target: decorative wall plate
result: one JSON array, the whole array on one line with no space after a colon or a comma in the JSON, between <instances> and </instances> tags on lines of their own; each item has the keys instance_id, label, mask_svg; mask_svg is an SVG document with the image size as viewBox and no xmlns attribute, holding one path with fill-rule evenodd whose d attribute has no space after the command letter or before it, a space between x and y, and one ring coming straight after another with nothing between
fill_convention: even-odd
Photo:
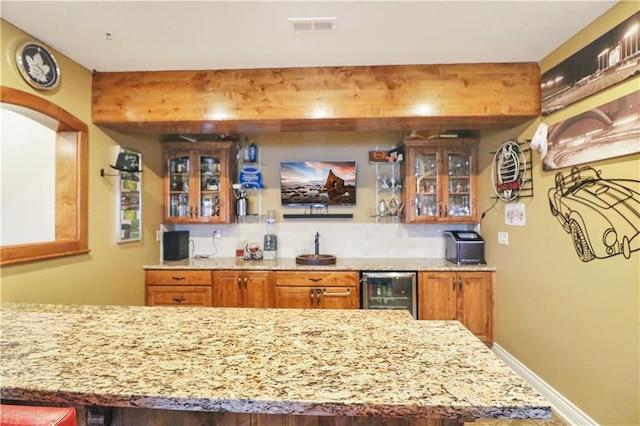
<instances>
[{"instance_id":1,"label":"decorative wall plate","mask_svg":"<svg viewBox=\"0 0 640 426\"><path fill-rule=\"evenodd\" d=\"M28 84L37 89L46 90L52 90L59 84L60 78L60 71L56 61L52 54L42 45L36 42L27 42L18 49L16 55L16 62L21 75Z\"/></svg>"}]
</instances>

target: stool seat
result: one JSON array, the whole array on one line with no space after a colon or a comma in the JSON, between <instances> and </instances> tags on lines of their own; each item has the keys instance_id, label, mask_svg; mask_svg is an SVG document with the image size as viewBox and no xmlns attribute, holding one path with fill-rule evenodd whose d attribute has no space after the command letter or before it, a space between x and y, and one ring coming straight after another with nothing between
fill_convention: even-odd
<instances>
[{"instance_id":1,"label":"stool seat","mask_svg":"<svg viewBox=\"0 0 640 426\"><path fill-rule=\"evenodd\" d=\"M10 405L0 405L0 426L77 426L76 412L74 407L56 407L34 406Z\"/></svg>"}]
</instances>

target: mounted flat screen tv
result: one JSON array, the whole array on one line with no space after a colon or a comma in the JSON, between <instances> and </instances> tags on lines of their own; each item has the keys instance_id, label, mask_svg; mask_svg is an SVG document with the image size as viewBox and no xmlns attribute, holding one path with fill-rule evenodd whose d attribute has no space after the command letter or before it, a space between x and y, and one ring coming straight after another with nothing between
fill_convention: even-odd
<instances>
[{"instance_id":1,"label":"mounted flat screen tv","mask_svg":"<svg viewBox=\"0 0 640 426\"><path fill-rule=\"evenodd\" d=\"M281 187L281 201L283 206L331 205L336 206L354 206L356 202L356 161L288 161L281 163L280 173Z\"/></svg>"}]
</instances>

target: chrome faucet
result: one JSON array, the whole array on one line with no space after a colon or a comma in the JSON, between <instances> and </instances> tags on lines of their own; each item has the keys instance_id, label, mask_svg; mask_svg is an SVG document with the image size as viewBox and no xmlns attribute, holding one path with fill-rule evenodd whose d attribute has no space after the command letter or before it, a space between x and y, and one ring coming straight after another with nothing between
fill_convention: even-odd
<instances>
[{"instance_id":1,"label":"chrome faucet","mask_svg":"<svg viewBox=\"0 0 640 426\"><path fill-rule=\"evenodd\" d=\"M314 251L315 255L319 255L319 234L320 233L316 232L314 240Z\"/></svg>"}]
</instances>

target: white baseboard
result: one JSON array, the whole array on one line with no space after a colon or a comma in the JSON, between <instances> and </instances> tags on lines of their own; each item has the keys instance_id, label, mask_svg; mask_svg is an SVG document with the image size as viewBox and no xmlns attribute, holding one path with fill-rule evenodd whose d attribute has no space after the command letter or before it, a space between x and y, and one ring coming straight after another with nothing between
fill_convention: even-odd
<instances>
[{"instance_id":1,"label":"white baseboard","mask_svg":"<svg viewBox=\"0 0 640 426\"><path fill-rule=\"evenodd\" d=\"M588 426L592 425L597 426L598 424L562 395L523 364L502 348L497 344L493 344L492 351L527 382L544 397L548 400L555 414L571 425Z\"/></svg>"}]
</instances>

